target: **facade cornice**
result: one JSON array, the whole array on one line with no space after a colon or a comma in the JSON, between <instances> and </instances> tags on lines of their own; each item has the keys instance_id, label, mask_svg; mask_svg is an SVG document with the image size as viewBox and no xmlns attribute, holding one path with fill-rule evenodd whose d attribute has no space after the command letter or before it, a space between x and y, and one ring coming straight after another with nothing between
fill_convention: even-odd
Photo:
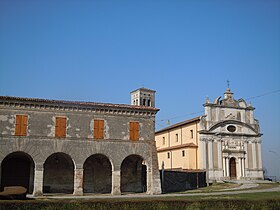
<instances>
[{"instance_id":1,"label":"facade cornice","mask_svg":"<svg viewBox=\"0 0 280 210\"><path fill-rule=\"evenodd\" d=\"M154 140L153 139L143 140L131 141L133 140L115 139L98 139L83 137L69 137L61 138L46 136L31 135L25 136L17 136L4 134L0 134L0 139L10 141L8 140L21 141L49 141L76 142L87 142L99 144L108 143L127 143L132 144L130 143L139 144L147 143L150 144L154 144Z\"/></svg>"},{"instance_id":2,"label":"facade cornice","mask_svg":"<svg viewBox=\"0 0 280 210\"><path fill-rule=\"evenodd\" d=\"M204 107L208 107L206 106L212 107L227 108L231 108L243 110L255 110L255 108L253 107L246 107L232 106L227 105L226 107L226 105L222 105L210 103L203 104Z\"/></svg>"},{"instance_id":3,"label":"facade cornice","mask_svg":"<svg viewBox=\"0 0 280 210\"><path fill-rule=\"evenodd\" d=\"M212 135L219 137L234 136L238 136L243 137L241 136L250 137L260 137L264 134L258 133L260 134L254 134L238 133L225 133L221 132L217 134L217 132L212 132L205 130L201 130L197 132L200 134L208 135L212 137L214 136Z\"/></svg>"},{"instance_id":4,"label":"facade cornice","mask_svg":"<svg viewBox=\"0 0 280 210\"><path fill-rule=\"evenodd\" d=\"M183 144L170 147L163 148L161 149L157 149L157 152L162 152L176 149L187 148L197 148L198 146L192 143L186 143L188 144Z\"/></svg>"},{"instance_id":5,"label":"facade cornice","mask_svg":"<svg viewBox=\"0 0 280 210\"><path fill-rule=\"evenodd\" d=\"M18 108L36 110L49 110L77 112L89 112L99 114L135 115L146 116L155 116L159 109L151 107L141 106L137 106L121 104L100 103L92 102L66 101L62 100L51 100L45 99L25 98L4 96L0 96L0 107Z\"/></svg>"},{"instance_id":6,"label":"facade cornice","mask_svg":"<svg viewBox=\"0 0 280 210\"><path fill-rule=\"evenodd\" d=\"M246 154L246 151L242 150L235 150L227 149L223 149L222 152L225 153L239 153Z\"/></svg>"}]
</instances>

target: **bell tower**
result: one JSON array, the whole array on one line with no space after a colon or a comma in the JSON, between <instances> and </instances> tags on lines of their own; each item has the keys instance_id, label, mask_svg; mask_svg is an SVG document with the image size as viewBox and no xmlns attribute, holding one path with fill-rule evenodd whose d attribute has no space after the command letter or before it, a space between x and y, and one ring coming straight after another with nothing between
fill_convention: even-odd
<instances>
[{"instance_id":1,"label":"bell tower","mask_svg":"<svg viewBox=\"0 0 280 210\"><path fill-rule=\"evenodd\" d=\"M145 88L140 88L136 90L135 90L130 93L131 95L131 105L140 106L156 107L155 106L155 95L156 91Z\"/></svg>"}]
</instances>

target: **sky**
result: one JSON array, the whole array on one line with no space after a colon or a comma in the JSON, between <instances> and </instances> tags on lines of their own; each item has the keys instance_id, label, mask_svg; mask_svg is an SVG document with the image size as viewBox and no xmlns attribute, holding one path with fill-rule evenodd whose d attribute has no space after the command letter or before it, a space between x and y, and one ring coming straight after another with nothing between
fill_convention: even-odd
<instances>
[{"instance_id":1,"label":"sky","mask_svg":"<svg viewBox=\"0 0 280 210\"><path fill-rule=\"evenodd\" d=\"M156 120L156 128L160 129L168 126L165 121L169 120L172 124L204 114L203 104L208 96L211 102L226 91L228 81L236 99L242 98L251 102L255 109L255 118L259 120L262 134L262 145L263 165L270 176L280 176L280 16L280 0L168 0L59 0L0 0L0 95L35 98L130 104L130 91L143 87L156 90L156 107L160 108Z\"/></svg>"}]
</instances>

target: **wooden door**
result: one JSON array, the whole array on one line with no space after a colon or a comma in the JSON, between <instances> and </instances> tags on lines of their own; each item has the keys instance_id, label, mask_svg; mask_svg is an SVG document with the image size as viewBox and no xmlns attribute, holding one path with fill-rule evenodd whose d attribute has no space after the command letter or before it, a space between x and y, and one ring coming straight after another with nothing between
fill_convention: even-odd
<instances>
[{"instance_id":1,"label":"wooden door","mask_svg":"<svg viewBox=\"0 0 280 210\"><path fill-rule=\"evenodd\" d=\"M235 158L230 158L230 178L232 179L236 179L236 163Z\"/></svg>"}]
</instances>

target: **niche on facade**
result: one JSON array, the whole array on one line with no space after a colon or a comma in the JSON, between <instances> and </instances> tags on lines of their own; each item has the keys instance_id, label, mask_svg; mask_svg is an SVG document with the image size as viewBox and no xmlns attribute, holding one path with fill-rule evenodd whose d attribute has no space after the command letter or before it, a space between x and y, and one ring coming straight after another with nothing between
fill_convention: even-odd
<instances>
[{"instance_id":1,"label":"niche on facade","mask_svg":"<svg viewBox=\"0 0 280 210\"><path fill-rule=\"evenodd\" d=\"M34 182L34 163L31 157L27 154L23 152L15 152L10 154L2 161L1 168L1 192L5 186L22 186L26 188L27 189L27 193L31 193L33 192Z\"/></svg>"},{"instance_id":2,"label":"niche on facade","mask_svg":"<svg viewBox=\"0 0 280 210\"><path fill-rule=\"evenodd\" d=\"M44 164L43 188L43 193L69 193L69 194L73 193L74 189L74 164L70 156L66 154L62 153L55 153L50 156L47 159Z\"/></svg>"},{"instance_id":3,"label":"niche on facade","mask_svg":"<svg viewBox=\"0 0 280 210\"><path fill-rule=\"evenodd\" d=\"M105 155L100 154L96 154L91 156L85 161L84 166L84 193L111 193L112 185L112 168L111 164L109 160Z\"/></svg>"},{"instance_id":4,"label":"niche on facade","mask_svg":"<svg viewBox=\"0 0 280 210\"><path fill-rule=\"evenodd\" d=\"M143 158L137 155L130 155L124 159L121 165L121 192L133 192L137 193L146 192L147 184L147 168L145 164L144 166L144 162Z\"/></svg>"}]
</instances>

